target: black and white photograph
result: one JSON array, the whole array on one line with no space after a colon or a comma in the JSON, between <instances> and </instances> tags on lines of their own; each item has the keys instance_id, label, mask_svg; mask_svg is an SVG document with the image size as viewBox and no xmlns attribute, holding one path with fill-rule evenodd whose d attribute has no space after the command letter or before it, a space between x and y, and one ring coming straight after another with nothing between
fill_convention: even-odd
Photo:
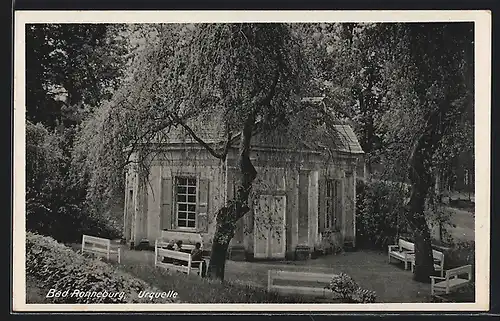
<instances>
[{"instance_id":1,"label":"black and white photograph","mask_svg":"<svg viewBox=\"0 0 500 321\"><path fill-rule=\"evenodd\" d=\"M491 18L487 11L353 11L181 12L17 11L14 44L14 138L13 297L14 311L318 311L489 310Z\"/></svg>"}]
</instances>

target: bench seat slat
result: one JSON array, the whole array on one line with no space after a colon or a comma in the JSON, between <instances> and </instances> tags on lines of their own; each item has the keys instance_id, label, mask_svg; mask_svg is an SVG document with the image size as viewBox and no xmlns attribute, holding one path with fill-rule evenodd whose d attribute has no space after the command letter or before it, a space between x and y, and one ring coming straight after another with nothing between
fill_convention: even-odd
<instances>
[{"instance_id":1,"label":"bench seat slat","mask_svg":"<svg viewBox=\"0 0 500 321\"><path fill-rule=\"evenodd\" d=\"M469 282L467 279L453 278L448 280L450 289L459 285L465 284ZM435 283L434 286L436 288L446 288L446 281L440 281L442 282Z\"/></svg>"},{"instance_id":2,"label":"bench seat slat","mask_svg":"<svg viewBox=\"0 0 500 321\"><path fill-rule=\"evenodd\" d=\"M332 293L332 291L328 289L323 289L319 287L315 288L312 287L296 286L271 285L271 291L273 291L284 294L291 294L314 295L319 295L324 296L328 295Z\"/></svg>"},{"instance_id":3,"label":"bench seat slat","mask_svg":"<svg viewBox=\"0 0 500 321\"><path fill-rule=\"evenodd\" d=\"M168 263L158 262L157 261L157 266L163 267L169 269L177 270L182 272L187 273L189 269L188 266L184 265L177 265ZM199 272L199 267L191 267L191 270L197 272Z\"/></svg>"},{"instance_id":4,"label":"bench seat slat","mask_svg":"<svg viewBox=\"0 0 500 321\"><path fill-rule=\"evenodd\" d=\"M406 252L392 251L394 252L390 252L392 256L403 258L407 258L406 257L407 254L411 254L410 252Z\"/></svg>"}]
</instances>

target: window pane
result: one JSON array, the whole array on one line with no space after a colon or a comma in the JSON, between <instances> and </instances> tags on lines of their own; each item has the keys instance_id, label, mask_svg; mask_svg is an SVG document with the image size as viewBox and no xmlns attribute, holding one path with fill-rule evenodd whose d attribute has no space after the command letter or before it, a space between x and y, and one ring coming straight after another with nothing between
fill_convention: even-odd
<instances>
[{"instance_id":1,"label":"window pane","mask_svg":"<svg viewBox=\"0 0 500 321\"><path fill-rule=\"evenodd\" d=\"M176 189L177 211L177 227L185 227L194 228L196 225L196 206L197 184L197 179L192 177L178 177L176 181Z\"/></svg>"},{"instance_id":2,"label":"window pane","mask_svg":"<svg viewBox=\"0 0 500 321\"><path fill-rule=\"evenodd\" d=\"M187 215L187 213L185 212L179 211L178 214L178 219L186 219Z\"/></svg>"}]
</instances>

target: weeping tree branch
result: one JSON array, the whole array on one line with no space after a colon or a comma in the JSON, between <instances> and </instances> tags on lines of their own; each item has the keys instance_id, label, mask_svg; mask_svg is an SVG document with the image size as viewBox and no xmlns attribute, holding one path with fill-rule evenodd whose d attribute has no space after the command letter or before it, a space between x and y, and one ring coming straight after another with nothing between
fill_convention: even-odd
<instances>
[{"instance_id":1,"label":"weeping tree branch","mask_svg":"<svg viewBox=\"0 0 500 321\"><path fill-rule=\"evenodd\" d=\"M271 101L275 94L276 89L281 73L282 65L281 58L279 58L278 65L275 71L275 74L269 90L265 95L260 95L252 99L252 104L256 107L254 111L254 117L260 111L260 107L269 105Z\"/></svg>"},{"instance_id":2,"label":"weeping tree branch","mask_svg":"<svg viewBox=\"0 0 500 321\"><path fill-rule=\"evenodd\" d=\"M226 156L229 148L227 146L231 143L229 142L230 138L228 138L228 141L225 148L222 152L218 152L216 151L208 144L194 132L190 126L189 126L183 121L178 117L172 114L172 118L188 132L191 137L195 140L203 147L213 156L218 159L224 160Z\"/></svg>"},{"instance_id":3,"label":"weeping tree branch","mask_svg":"<svg viewBox=\"0 0 500 321\"><path fill-rule=\"evenodd\" d=\"M224 155L224 159L226 157L229 151L229 149L231 145L232 137L230 127L228 123L226 123L226 141L222 155Z\"/></svg>"}]
</instances>

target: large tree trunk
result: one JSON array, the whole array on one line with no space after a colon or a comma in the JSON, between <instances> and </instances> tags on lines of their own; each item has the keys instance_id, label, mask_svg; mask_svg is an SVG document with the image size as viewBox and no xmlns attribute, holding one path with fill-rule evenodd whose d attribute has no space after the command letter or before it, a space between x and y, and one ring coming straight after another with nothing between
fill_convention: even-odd
<instances>
[{"instance_id":1,"label":"large tree trunk","mask_svg":"<svg viewBox=\"0 0 500 321\"><path fill-rule=\"evenodd\" d=\"M415 259L414 280L427 283L430 282L429 276L434 273L432 250L430 230L425 215L425 206L428 193L433 186L432 157L437 144L442 136L442 128L443 124L439 121L444 110L442 109L435 112L431 113L423 133L416 141L410 156L409 167L409 176L412 187L410 199L408 206L408 220L414 236L415 246Z\"/></svg>"},{"instance_id":2,"label":"large tree trunk","mask_svg":"<svg viewBox=\"0 0 500 321\"><path fill-rule=\"evenodd\" d=\"M212 244L210 263L209 268L207 272L208 277L223 280L224 276L226 257L227 252L230 241L234 235L234 229L229 222L225 223L224 221L229 221L226 215L231 215L230 209L228 207L224 207L218 211L217 216L217 225Z\"/></svg>"},{"instance_id":3,"label":"large tree trunk","mask_svg":"<svg viewBox=\"0 0 500 321\"><path fill-rule=\"evenodd\" d=\"M257 173L250 159L250 146L253 128L255 121L255 115L251 114L247 118L245 122L240 141L238 160L239 172L236 193L234 199L228 201L225 207L221 208L216 215L216 229L212 244L212 249L209 268L207 273L209 277L223 280L225 267L226 256L229 243L234 235L236 223L239 219L249 211L248 201L251 190L252 184L256 177Z\"/></svg>"},{"instance_id":4,"label":"large tree trunk","mask_svg":"<svg viewBox=\"0 0 500 321\"><path fill-rule=\"evenodd\" d=\"M412 192L409 204L409 222L413 232L415 248L415 257L414 280L427 283L430 281L429 276L433 274L434 270L433 264L432 251L430 232L424 212L426 196L429 186L419 180L414 182L412 186Z\"/></svg>"}]
</instances>

